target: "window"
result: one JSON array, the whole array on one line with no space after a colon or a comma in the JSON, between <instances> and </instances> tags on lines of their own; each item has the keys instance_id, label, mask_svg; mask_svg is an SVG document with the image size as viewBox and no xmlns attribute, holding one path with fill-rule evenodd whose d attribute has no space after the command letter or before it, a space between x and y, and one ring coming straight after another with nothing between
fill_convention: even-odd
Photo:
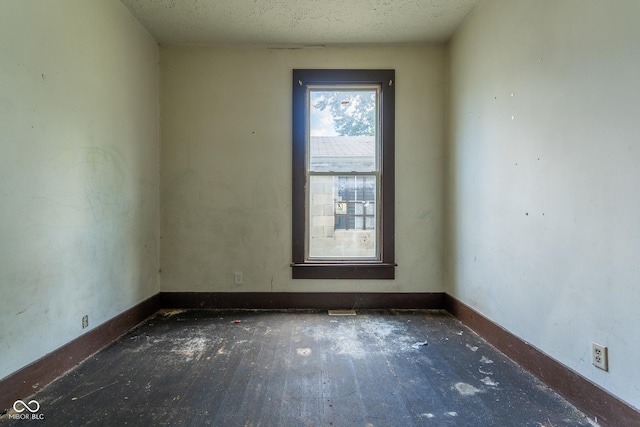
<instances>
[{"instance_id":1,"label":"window","mask_svg":"<svg viewBox=\"0 0 640 427\"><path fill-rule=\"evenodd\" d=\"M375 179L371 177L353 176L338 176L336 192L337 196L335 212L335 229L354 230L376 230L375 211Z\"/></svg>"},{"instance_id":2,"label":"window","mask_svg":"<svg viewBox=\"0 0 640 427\"><path fill-rule=\"evenodd\" d=\"M293 181L292 278L332 278L393 279L395 266L394 255L394 70L303 70L293 70Z\"/></svg>"}]
</instances>

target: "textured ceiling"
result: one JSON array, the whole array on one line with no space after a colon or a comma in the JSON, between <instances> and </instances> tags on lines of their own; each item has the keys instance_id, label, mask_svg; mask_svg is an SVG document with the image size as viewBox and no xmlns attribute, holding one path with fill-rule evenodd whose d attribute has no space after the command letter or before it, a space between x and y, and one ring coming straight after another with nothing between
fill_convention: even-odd
<instances>
[{"instance_id":1,"label":"textured ceiling","mask_svg":"<svg viewBox=\"0 0 640 427\"><path fill-rule=\"evenodd\" d=\"M439 42L447 41L480 0L120 0L162 45L236 43L284 45L377 44Z\"/></svg>"}]
</instances>

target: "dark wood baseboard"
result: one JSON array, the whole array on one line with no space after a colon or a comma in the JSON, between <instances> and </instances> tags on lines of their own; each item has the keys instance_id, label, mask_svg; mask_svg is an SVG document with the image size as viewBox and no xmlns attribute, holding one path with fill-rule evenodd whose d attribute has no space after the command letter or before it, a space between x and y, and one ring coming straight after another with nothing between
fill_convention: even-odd
<instances>
[{"instance_id":1,"label":"dark wood baseboard","mask_svg":"<svg viewBox=\"0 0 640 427\"><path fill-rule=\"evenodd\" d=\"M640 413L633 408L566 366L558 362L531 345L512 334L450 295L446 294L444 300L446 310L476 332L487 341L550 387L590 417L594 419L602 426L640 426Z\"/></svg>"},{"instance_id":2,"label":"dark wood baseboard","mask_svg":"<svg viewBox=\"0 0 640 427\"><path fill-rule=\"evenodd\" d=\"M99 350L106 346L160 309L160 295L156 294L70 342L5 378L0 381L0 414L5 409L10 408L17 399L22 399L31 395Z\"/></svg>"},{"instance_id":3,"label":"dark wood baseboard","mask_svg":"<svg viewBox=\"0 0 640 427\"><path fill-rule=\"evenodd\" d=\"M268 292L162 292L160 295L162 308L183 308L226 309L234 308L241 309L444 309L444 293L356 293L350 292L340 293Z\"/></svg>"}]
</instances>

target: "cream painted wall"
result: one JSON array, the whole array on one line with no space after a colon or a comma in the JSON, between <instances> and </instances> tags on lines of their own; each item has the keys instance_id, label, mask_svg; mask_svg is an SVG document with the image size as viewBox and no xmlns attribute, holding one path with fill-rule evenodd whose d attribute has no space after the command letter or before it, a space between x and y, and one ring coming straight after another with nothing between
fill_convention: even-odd
<instances>
[{"instance_id":1,"label":"cream painted wall","mask_svg":"<svg viewBox=\"0 0 640 427\"><path fill-rule=\"evenodd\" d=\"M634 0L492 1L484 1L455 37L451 47L451 117L448 171L448 242L447 291L508 330L635 407L640 409L640 371L636 365L640 354L639 310L640 244L640 70L640 3ZM590 345L593 340L610 347L610 372L604 372L591 366Z\"/></svg>"},{"instance_id":2,"label":"cream painted wall","mask_svg":"<svg viewBox=\"0 0 640 427\"><path fill-rule=\"evenodd\" d=\"M163 291L265 291L442 292L442 214L444 115L443 99L446 86L446 47L404 46L373 48L275 49L252 46L218 46L214 47L164 47L160 49L162 89L161 205L162 209L161 287ZM392 68L396 70L396 239L397 277L394 281L291 280L291 116L292 72L293 68ZM244 285L234 285L233 271L243 271Z\"/></svg>"},{"instance_id":3,"label":"cream painted wall","mask_svg":"<svg viewBox=\"0 0 640 427\"><path fill-rule=\"evenodd\" d=\"M159 291L158 276L158 139L158 47L151 37L118 1L61 0L50 2L20 0L2 2L0 20L0 218L0 379L86 332L81 327L81 316L89 314L89 327L93 328Z\"/></svg>"}]
</instances>

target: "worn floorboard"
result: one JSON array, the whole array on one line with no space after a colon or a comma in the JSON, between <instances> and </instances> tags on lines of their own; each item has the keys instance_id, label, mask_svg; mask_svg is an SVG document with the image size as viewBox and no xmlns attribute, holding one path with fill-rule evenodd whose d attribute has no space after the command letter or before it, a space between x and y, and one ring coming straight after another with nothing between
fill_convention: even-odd
<instances>
[{"instance_id":1,"label":"worn floorboard","mask_svg":"<svg viewBox=\"0 0 640 427\"><path fill-rule=\"evenodd\" d=\"M354 316L329 316L326 311L257 312L253 311L193 311L162 312L30 398L40 403L38 424L58 426L96 425L179 426L513 426L551 427L591 425L587 418L448 314L436 311L363 311ZM27 425L12 411L0 417L0 426ZM426 341L426 345L412 345Z\"/></svg>"}]
</instances>

